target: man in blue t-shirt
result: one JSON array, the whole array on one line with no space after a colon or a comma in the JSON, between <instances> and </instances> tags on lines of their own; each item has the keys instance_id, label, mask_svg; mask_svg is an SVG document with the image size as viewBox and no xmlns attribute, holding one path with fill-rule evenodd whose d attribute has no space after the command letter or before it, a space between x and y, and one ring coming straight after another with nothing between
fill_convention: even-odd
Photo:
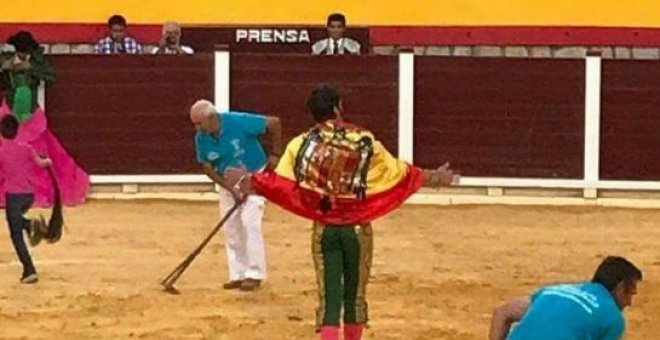
<instances>
[{"instance_id":1,"label":"man in blue t-shirt","mask_svg":"<svg viewBox=\"0 0 660 340\"><path fill-rule=\"evenodd\" d=\"M281 126L279 118L232 111L219 113L210 101L200 100L191 107L190 118L197 130L195 137L196 151L196 159L203 167L205 174L219 186L221 215L226 214L236 202L242 203L240 207L225 223L226 247L229 271L229 281L223 285L225 289L239 289L245 291L255 290L266 277L266 265L262 226L265 202L263 197L252 195L244 197L242 191L223 177L228 168L243 168L250 172L257 172L269 165L276 165L282 149L281 138ZM261 143L261 139L264 135L269 137L270 148L268 156Z\"/></svg>"},{"instance_id":2,"label":"man in blue t-shirt","mask_svg":"<svg viewBox=\"0 0 660 340\"><path fill-rule=\"evenodd\" d=\"M621 339L626 325L621 311L632 303L632 298L637 292L637 282L642 280L642 273L636 266L623 257L609 256L599 265L591 282L553 285L544 287L535 292L530 298L525 297L512 300L495 310L491 321L490 340L579 340L583 339L596 340L610 340ZM516 322L518 323L509 334L510 327Z\"/></svg>"}]
</instances>

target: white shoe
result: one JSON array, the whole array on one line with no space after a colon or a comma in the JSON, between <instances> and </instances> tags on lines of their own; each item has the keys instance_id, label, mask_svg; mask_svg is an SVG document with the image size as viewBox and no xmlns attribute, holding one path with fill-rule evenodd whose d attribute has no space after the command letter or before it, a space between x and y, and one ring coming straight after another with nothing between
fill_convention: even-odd
<instances>
[{"instance_id":1,"label":"white shoe","mask_svg":"<svg viewBox=\"0 0 660 340\"><path fill-rule=\"evenodd\" d=\"M21 278L20 282L23 284L32 284L37 283L39 279L37 274L35 273L33 273Z\"/></svg>"}]
</instances>

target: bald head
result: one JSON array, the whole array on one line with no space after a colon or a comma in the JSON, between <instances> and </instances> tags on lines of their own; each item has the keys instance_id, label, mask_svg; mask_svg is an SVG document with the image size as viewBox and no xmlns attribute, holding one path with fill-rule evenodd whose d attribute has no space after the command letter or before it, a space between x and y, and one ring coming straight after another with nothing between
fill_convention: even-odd
<instances>
[{"instance_id":1,"label":"bald head","mask_svg":"<svg viewBox=\"0 0 660 340\"><path fill-rule=\"evenodd\" d=\"M162 33L164 34L170 32L174 33L176 32L180 33L181 32L181 28L179 24L177 22L173 21L168 21L163 24Z\"/></svg>"},{"instance_id":2,"label":"bald head","mask_svg":"<svg viewBox=\"0 0 660 340\"><path fill-rule=\"evenodd\" d=\"M203 100L199 100L193 104L190 110L190 119L193 124L195 124L196 128L205 132L216 132L218 127L217 116L217 110L214 105L210 101L202 99Z\"/></svg>"},{"instance_id":3,"label":"bald head","mask_svg":"<svg viewBox=\"0 0 660 340\"><path fill-rule=\"evenodd\" d=\"M193 104L190 110L190 118L193 123L197 122L217 112L213 104L207 100L203 99L199 100Z\"/></svg>"},{"instance_id":4,"label":"bald head","mask_svg":"<svg viewBox=\"0 0 660 340\"><path fill-rule=\"evenodd\" d=\"M163 37L167 45L171 48L178 45L180 41L181 35L181 29L180 25L176 22L172 21L168 21L163 24L162 33Z\"/></svg>"}]
</instances>

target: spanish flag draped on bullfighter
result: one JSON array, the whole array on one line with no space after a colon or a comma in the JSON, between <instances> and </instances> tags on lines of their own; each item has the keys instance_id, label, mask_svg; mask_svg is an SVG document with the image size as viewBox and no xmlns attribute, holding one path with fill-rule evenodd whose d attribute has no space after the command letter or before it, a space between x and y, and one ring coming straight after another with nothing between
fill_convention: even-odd
<instances>
[{"instance_id":1,"label":"spanish flag draped on bullfighter","mask_svg":"<svg viewBox=\"0 0 660 340\"><path fill-rule=\"evenodd\" d=\"M368 222L380 217L395 209L422 186L424 179L423 170L393 157L381 143L375 139L372 133L358 126L338 120L329 120L319 124L307 132L295 137L288 145L275 170L271 172L264 172L253 176L253 185L258 192L283 208L293 213L319 222L342 225Z\"/></svg>"}]
</instances>

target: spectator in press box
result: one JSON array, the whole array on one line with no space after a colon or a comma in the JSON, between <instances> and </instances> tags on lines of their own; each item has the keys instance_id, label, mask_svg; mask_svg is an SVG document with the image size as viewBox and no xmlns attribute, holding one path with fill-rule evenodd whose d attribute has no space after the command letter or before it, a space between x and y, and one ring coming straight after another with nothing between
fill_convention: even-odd
<instances>
[{"instance_id":1,"label":"spectator in press box","mask_svg":"<svg viewBox=\"0 0 660 340\"><path fill-rule=\"evenodd\" d=\"M159 45L153 52L153 54L181 54L190 55L194 53L194 51L191 47L181 44L181 34L182 34L180 25L177 22L169 21L163 24L162 36Z\"/></svg>"},{"instance_id":2,"label":"spectator in press box","mask_svg":"<svg viewBox=\"0 0 660 340\"><path fill-rule=\"evenodd\" d=\"M334 13L329 16L327 20L327 29L329 37L318 41L312 46L312 54L317 55L330 55L345 54L360 55L360 45L357 41L347 37L345 37L346 25L346 19L344 15L340 13Z\"/></svg>"},{"instance_id":3,"label":"spectator in press box","mask_svg":"<svg viewBox=\"0 0 660 340\"><path fill-rule=\"evenodd\" d=\"M136 40L130 37L126 36L127 21L122 15L114 15L108 19L109 35L98 42L95 47L95 54L142 54L143 48Z\"/></svg>"}]
</instances>

